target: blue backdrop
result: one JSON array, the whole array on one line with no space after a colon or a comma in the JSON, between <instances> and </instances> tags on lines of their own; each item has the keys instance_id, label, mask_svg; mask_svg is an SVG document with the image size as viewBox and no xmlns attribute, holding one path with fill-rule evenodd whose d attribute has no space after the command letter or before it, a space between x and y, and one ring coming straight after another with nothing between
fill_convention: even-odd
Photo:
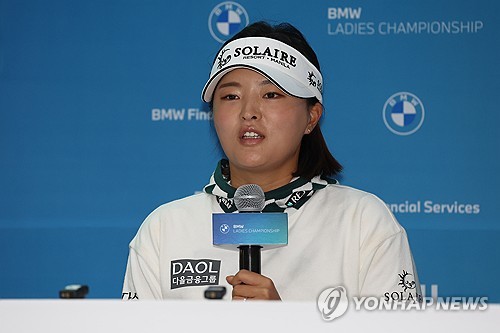
<instances>
[{"instance_id":1,"label":"blue backdrop","mask_svg":"<svg viewBox=\"0 0 500 333\"><path fill-rule=\"evenodd\" d=\"M488 296L491 302L500 302L499 269L500 246L499 197L499 136L500 40L499 3L491 1L414 0L410 1L301 0L224 2L220 1L58 0L0 0L0 298L56 298L61 287L78 282L90 285L90 298L120 298L129 242L146 215L160 204L202 190L220 156L210 125L208 109L199 97L219 44L250 22L258 20L289 21L303 31L317 52L325 80L325 116L322 124L329 147L345 167L341 182L376 194L386 201L408 233L421 280L430 296L431 285L437 285L440 296Z\"/></svg>"}]
</instances>

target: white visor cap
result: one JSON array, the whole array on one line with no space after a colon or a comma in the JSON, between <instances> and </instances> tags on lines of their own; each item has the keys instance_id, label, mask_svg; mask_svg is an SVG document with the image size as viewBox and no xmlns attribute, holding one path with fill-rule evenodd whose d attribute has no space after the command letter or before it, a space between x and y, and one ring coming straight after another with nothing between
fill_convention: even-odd
<instances>
[{"instance_id":1,"label":"white visor cap","mask_svg":"<svg viewBox=\"0 0 500 333\"><path fill-rule=\"evenodd\" d=\"M258 72L274 83L276 86L289 95L301 98L310 98L315 97L322 103L323 80L320 72L313 64L298 51L290 46L284 43L274 39L263 37L247 37L234 40L223 47L218 53L210 74L210 78L205 85L202 94L202 100L209 103L212 99L215 88L224 75L233 70L239 68L247 68Z\"/></svg>"}]
</instances>

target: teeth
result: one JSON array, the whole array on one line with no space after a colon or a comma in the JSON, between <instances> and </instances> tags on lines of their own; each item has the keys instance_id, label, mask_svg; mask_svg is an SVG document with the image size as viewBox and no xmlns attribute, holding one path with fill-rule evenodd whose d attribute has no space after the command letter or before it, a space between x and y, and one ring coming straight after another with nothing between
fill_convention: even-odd
<instances>
[{"instance_id":1,"label":"teeth","mask_svg":"<svg viewBox=\"0 0 500 333\"><path fill-rule=\"evenodd\" d=\"M254 132L245 132L243 136L245 138L259 138L262 137L258 134Z\"/></svg>"}]
</instances>

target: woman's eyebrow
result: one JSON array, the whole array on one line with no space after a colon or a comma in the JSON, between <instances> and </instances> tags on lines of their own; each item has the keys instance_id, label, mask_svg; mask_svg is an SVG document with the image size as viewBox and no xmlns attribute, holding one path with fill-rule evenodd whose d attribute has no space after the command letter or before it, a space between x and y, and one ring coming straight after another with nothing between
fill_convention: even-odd
<instances>
[{"instance_id":1,"label":"woman's eyebrow","mask_svg":"<svg viewBox=\"0 0 500 333\"><path fill-rule=\"evenodd\" d=\"M230 81L230 82L223 83L219 85L218 84L218 88L231 87L241 87L241 84L238 82L234 81Z\"/></svg>"},{"instance_id":2,"label":"woman's eyebrow","mask_svg":"<svg viewBox=\"0 0 500 333\"><path fill-rule=\"evenodd\" d=\"M261 81L259 85L262 86L268 85L270 84L274 85L273 84L270 80L266 79L262 81Z\"/></svg>"}]
</instances>

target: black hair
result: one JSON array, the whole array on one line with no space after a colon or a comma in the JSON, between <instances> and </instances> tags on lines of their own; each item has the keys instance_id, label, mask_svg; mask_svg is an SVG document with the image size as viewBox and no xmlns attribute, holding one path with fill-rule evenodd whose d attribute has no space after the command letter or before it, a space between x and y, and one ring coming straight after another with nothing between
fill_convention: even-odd
<instances>
[{"instance_id":1,"label":"black hair","mask_svg":"<svg viewBox=\"0 0 500 333\"><path fill-rule=\"evenodd\" d=\"M329 150L320 128L319 123L308 135L304 135L302 139L301 144L297 169L293 174L294 177L300 176L307 179L311 179L316 176L334 176L338 174L342 171L342 166L333 156ZM250 37L263 37L272 38L282 42L292 47L298 51L303 55L320 71L320 65L316 54L302 33L292 25L286 22L272 25L264 21L259 21L248 26L236 34L222 45L221 49L230 42L241 38ZM320 101L315 97L307 98L307 104L310 108ZM212 111L213 109L213 99L209 104Z\"/></svg>"}]
</instances>

